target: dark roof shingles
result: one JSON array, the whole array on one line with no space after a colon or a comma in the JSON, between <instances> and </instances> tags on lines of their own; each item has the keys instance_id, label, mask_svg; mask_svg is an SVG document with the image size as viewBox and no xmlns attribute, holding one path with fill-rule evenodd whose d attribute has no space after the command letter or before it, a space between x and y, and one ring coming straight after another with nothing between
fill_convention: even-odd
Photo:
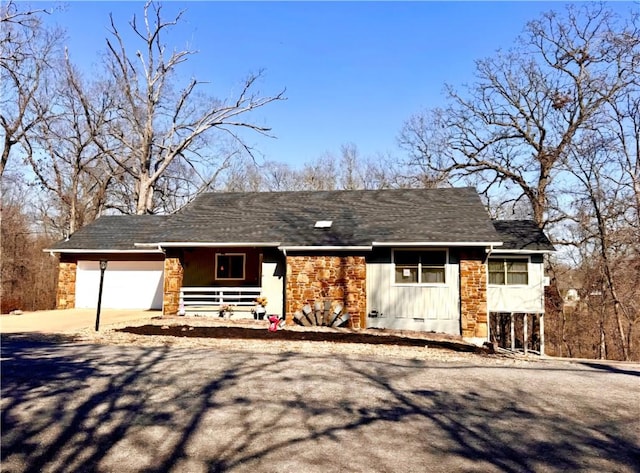
<instances>
[{"instance_id":1,"label":"dark roof shingles","mask_svg":"<svg viewBox=\"0 0 640 473\"><path fill-rule=\"evenodd\" d=\"M299 192L204 194L176 215L166 236L168 241L255 242L278 242L286 246L315 246L332 245L343 246L370 245L373 241L424 242L500 241L475 190L468 188L445 189L397 189L358 191L309 191ZM333 220L330 229L315 229L314 225L317 220Z\"/></svg>"},{"instance_id":2,"label":"dark roof shingles","mask_svg":"<svg viewBox=\"0 0 640 473\"><path fill-rule=\"evenodd\" d=\"M57 243L53 248L58 250L71 249L110 250L140 250L134 243L153 241L155 236L162 227L168 216L152 215L118 215L116 216L103 216L71 235L69 239Z\"/></svg>"},{"instance_id":3,"label":"dark roof shingles","mask_svg":"<svg viewBox=\"0 0 640 473\"><path fill-rule=\"evenodd\" d=\"M278 243L284 246L367 246L375 242L498 242L502 240L496 231L479 197L473 188L448 188L444 189L405 189L252 193L204 193L179 212L168 216L113 216L103 217L72 235L70 240L57 244L55 249L135 249L134 243L175 242L248 243ZM327 229L315 229L314 225L317 220L333 220L332 226Z\"/></svg>"},{"instance_id":4,"label":"dark roof shingles","mask_svg":"<svg viewBox=\"0 0 640 473\"><path fill-rule=\"evenodd\" d=\"M533 220L495 220L493 223L504 244L498 249L503 250L551 251L555 251L555 249L545 234L537 225Z\"/></svg>"}]
</instances>

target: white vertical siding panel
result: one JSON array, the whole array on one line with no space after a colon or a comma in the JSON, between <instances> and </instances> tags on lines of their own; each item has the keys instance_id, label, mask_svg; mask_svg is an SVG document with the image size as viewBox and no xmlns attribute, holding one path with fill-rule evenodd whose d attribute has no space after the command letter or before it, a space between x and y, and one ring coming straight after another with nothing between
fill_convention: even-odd
<instances>
[{"instance_id":1,"label":"white vertical siding panel","mask_svg":"<svg viewBox=\"0 0 640 473\"><path fill-rule=\"evenodd\" d=\"M525 286L488 286L488 302L489 310L495 312L544 312L544 268L542 263L529 263L529 285Z\"/></svg>"},{"instance_id":2,"label":"white vertical siding panel","mask_svg":"<svg viewBox=\"0 0 640 473\"><path fill-rule=\"evenodd\" d=\"M261 294L268 299L266 309L268 314L276 314L281 317L283 316L284 312L283 294L284 286L284 277L277 275L277 263L273 262L262 262L262 269Z\"/></svg>"},{"instance_id":3,"label":"white vertical siding panel","mask_svg":"<svg viewBox=\"0 0 640 473\"><path fill-rule=\"evenodd\" d=\"M376 310L384 316L377 319L369 319L369 326L443 332L459 334L459 296L458 283L459 275L457 265L451 264L446 265L446 286L395 286L393 279L393 266L389 264L371 263L367 265L367 287L368 311Z\"/></svg>"}]
</instances>

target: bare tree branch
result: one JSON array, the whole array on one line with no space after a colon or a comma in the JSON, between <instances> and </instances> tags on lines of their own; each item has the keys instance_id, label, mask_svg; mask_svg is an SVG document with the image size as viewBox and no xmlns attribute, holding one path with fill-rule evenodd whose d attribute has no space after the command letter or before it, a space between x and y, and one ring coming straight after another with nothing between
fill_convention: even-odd
<instances>
[{"instance_id":1,"label":"bare tree branch","mask_svg":"<svg viewBox=\"0 0 640 473\"><path fill-rule=\"evenodd\" d=\"M144 20L140 25L135 17L129 24L143 46L132 55L112 17L111 20L112 39L107 40L109 71L114 90L120 90L122 97L117 110L118 119L112 123L108 136L120 144L118 151L109 154L110 160L130 176L136 203L135 213L151 213L156 211L156 198L162 201L168 189L175 187L168 184L168 180L180 178L176 171L181 169L200 181L201 188L207 188L219 173L219 169L209 167L213 161L209 158L203 159L199 152L212 145L211 140L223 133L231 137L243 149L251 155L251 149L238 132L241 128L268 135L269 128L255 124L247 119L252 112L270 103L284 99L284 91L272 96L261 96L253 91L262 72L250 75L244 82L237 97L222 101L201 95L197 92L204 83L194 78L178 89L172 81L178 68L195 52L187 49L168 52L163 40L164 32L181 21L182 11L171 21L162 20L160 5L148 1L144 8ZM227 160L221 159L216 166L225 168Z\"/></svg>"}]
</instances>

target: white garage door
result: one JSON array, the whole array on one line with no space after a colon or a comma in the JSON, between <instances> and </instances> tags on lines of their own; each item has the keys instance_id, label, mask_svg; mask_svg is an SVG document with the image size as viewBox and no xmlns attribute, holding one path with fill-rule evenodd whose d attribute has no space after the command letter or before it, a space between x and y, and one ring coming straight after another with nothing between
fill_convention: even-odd
<instances>
[{"instance_id":1,"label":"white garage door","mask_svg":"<svg viewBox=\"0 0 640 473\"><path fill-rule=\"evenodd\" d=\"M162 309L163 289L163 261L109 261L104 276L101 308L128 309ZM99 261L79 261L77 266L76 281L76 308L93 308L97 307L100 277Z\"/></svg>"}]
</instances>

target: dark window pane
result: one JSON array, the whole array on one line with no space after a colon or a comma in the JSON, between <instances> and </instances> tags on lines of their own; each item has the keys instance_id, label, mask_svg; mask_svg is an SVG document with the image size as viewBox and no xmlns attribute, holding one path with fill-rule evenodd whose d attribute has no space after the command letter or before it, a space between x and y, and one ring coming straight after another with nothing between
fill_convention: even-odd
<instances>
[{"instance_id":1,"label":"dark window pane","mask_svg":"<svg viewBox=\"0 0 640 473\"><path fill-rule=\"evenodd\" d=\"M407 265L417 265L419 261L419 253L414 251L396 251L394 254L394 260L396 264Z\"/></svg>"},{"instance_id":2,"label":"dark window pane","mask_svg":"<svg viewBox=\"0 0 640 473\"><path fill-rule=\"evenodd\" d=\"M527 272L527 261L517 260L510 260L512 261L507 261L507 271L510 272Z\"/></svg>"},{"instance_id":3,"label":"dark window pane","mask_svg":"<svg viewBox=\"0 0 640 473\"><path fill-rule=\"evenodd\" d=\"M229 278L229 257L224 255L217 255L217 271L216 278Z\"/></svg>"},{"instance_id":4,"label":"dark window pane","mask_svg":"<svg viewBox=\"0 0 640 473\"><path fill-rule=\"evenodd\" d=\"M488 263L489 277L489 284L502 285L508 284L511 285L528 285L528 259L514 259L504 258L502 259L490 259Z\"/></svg>"},{"instance_id":5,"label":"dark window pane","mask_svg":"<svg viewBox=\"0 0 640 473\"><path fill-rule=\"evenodd\" d=\"M507 260L507 284L514 285L524 285L528 284L528 260Z\"/></svg>"},{"instance_id":6,"label":"dark window pane","mask_svg":"<svg viewBox=\"0 0 640 473\"><path fill-rule=\"evenodd\" d=\"M244 255L238 255L230 257L230 277L234 279L243 279L244 275Z\"/></svg>"},{"instance_id":7,"label":"dark window pane","mask_svg":"<svg viewBox=\"0 0 640 473\"><path fill-rule=\"evenodd\" d=\"M489 260L488 266L489 270L489 272L500 272L504 271L504 261L502 260L498 260L492 259L494 260Z\"/></svg>"},{"instance_id":8,"label":"dark window pane","mask_svg":"<svg viewBox=\"0 0 640 473\"><path fill-rule=\"evenodd\" d=\"M504 272L500 271L502 272L489 272L489 284L500 285L504 285L505 283L505 277Z\"/></svg>"},{"instance_id":9,"label":"dark window pane","mask_svg":"<svg viewBox=\"0 0 640 473\"><path fill-rule=\"evenodd\" d=\"M439 268L427 267L429 268L422 267L422 283L445 283L445 268Z\"/></svg>"},{"instance_id":10,"label":"dark window pane","mask_svg":"<svg viewBox=\"0 0 640 473\"><path fill-rule=\"evenodd\" d=\"M216 258L217 259L216 276L217 279L244 279L244 269L245 255L228 255L218 254Z\"/></svg>"},{"instance_id":11,"label":"dark window pane","mask_svg":"<svg viewBox=\"0 0 640 473\"><path fill-rule=\"evenodd\" d=\"M418 283L418 275L417 266L403 266L397 265L395 269L395 282L399 284L406 283Z\"/></svg>"},{"instance_id":12,"label":"dark window pane","mask_svg":"<svg viewBox=\"0 0 640 473\"><path fill-rule=\"evenodd\" d=\"M446 264L446 251L429 251L421 253L421 264L431 266L442 265Z\"/></svg>"},{"instance_id":13,"label":"dark window pane","mask_svg":"<svg viewBox=\"0 0 640 473\"><path fill-rule=\"evenodd\" d=\"M508 284L513 285L527 285L528 283L528 273L508 273Z\"/></svg>"}]
</instances>

